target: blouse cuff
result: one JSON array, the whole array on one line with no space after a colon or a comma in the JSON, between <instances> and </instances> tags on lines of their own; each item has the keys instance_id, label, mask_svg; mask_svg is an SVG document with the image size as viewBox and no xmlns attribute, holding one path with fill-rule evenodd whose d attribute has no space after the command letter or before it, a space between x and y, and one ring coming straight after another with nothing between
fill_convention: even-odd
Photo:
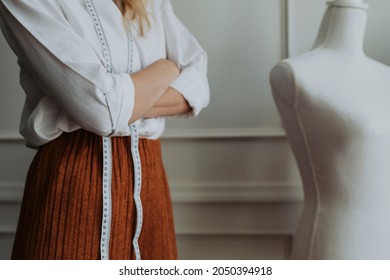
<instances>
[{"instance_id":1,"label":"blouse cuff","mask_svg":"<svg viewBox=\"0 0 390 280\"><path fill-rule=\"evenodd\" d=\"M208 96L204 96L202 99L199 95L202 91L199 86L195 88L193 81L189 80L184 76L180 76L172 82L170 86L175 89L180 93L181 93L184 98L188 103L192 109L189 112L178 115L177 117L193 118L197 117L202 109L208 105Z\"/></svg>"},{"instance_id":2,"label":"blouse cuff","mask_svg":"<svg viewBox=\"0 0 390 280\"><path fill-rule=\"evenodd\" d=\"M123 73L118 75L119 80L118 86L121 86L122 88L115 92L121 92L121 97L116 96L111 94L106 94L107 103L110 113L112 120L112 124L113 128L110 136L127 136L130 132L129 125L129 121L131 118L134 106L135 92L135 88L132 80L129 74Z\"/></svg>"}]
</instances>

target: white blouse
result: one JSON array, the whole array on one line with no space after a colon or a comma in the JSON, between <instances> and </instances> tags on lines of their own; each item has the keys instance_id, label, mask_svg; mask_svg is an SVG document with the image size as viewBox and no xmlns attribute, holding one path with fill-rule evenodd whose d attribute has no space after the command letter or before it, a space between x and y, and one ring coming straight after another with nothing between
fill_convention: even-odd
<instances>
[{"instance_id":1,"label":"white blouse","mask_svg":"<svg viewBox=\"0 0 390 280\"><path fill-rule=\"evenodd\" d=\"M121 14L115 3L110 0L93 0L97 15L103 30L102 35L107 41L112 63L112 74L106 70L103 52L93 21L83 0L2 0L0 6L0 22L4 35L17 56L21 70L20 79L21 84L26 93L26 99L21 120L20 131L30 146L38 147L58 137L64 132L71 132L81 128L102 136L130 136L128 122L131 117L134 104L134 85L128 72L128 38ZM196 40L175 15L169 0L148 0L147 8L151 25L144 36L138 35L136 23L131 26L135 44L133 70L138 71L160 59L168 59L173 61L180 67L180 76L170 85L180 92L192 108L192 112L182 115L188 117L195 117L209 102L209 87L207 79L207 55ZM139 119L136 123L140 137L155 139L161 136L165 125L164 118Z\"/></svg>"}]
</instances>

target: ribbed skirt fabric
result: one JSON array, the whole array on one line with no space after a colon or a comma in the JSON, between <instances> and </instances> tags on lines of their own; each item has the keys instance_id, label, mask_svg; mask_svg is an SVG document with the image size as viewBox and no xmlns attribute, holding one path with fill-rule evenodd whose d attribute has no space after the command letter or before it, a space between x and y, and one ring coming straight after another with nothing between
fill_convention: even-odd
<instances>
[{"instance_id":1,"label":"ribbed skirt fabric","mask_svg":"<svg viewBox=\"0 0 390 280\"><path fill-rule=\"evenodd\" d=\"M102 138L92 133L81 130L70 133L64 133L57 139L41 147L34 158L28 173L12 255L12 259L54 259L89 260L100 259L100 240L102 220ZM152 259L161 260L177 258L175 235L171 203L167 180L162 161L159 140L140 139L139 148L142 164L142 188L141 195L143 206L144 220L143 227L139 241L142 259ZM110 248L110 259L126 260L135 258L132 246L132 239L135 231L136 213L133 198L133 168L130 150L130 137L113 137L112 142L113 172L112 177L112 218Z\"/></svg>"}]
</instances>

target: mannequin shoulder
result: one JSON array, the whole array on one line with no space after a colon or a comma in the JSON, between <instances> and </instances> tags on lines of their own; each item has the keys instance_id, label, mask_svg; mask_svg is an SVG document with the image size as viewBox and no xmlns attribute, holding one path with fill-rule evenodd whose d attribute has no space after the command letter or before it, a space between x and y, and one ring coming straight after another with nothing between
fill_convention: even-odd
<instances>
[{"instance_id":1,"label":"mannequin shoulder","mask_svg":"<svg viewBox=\"0 0 390 280\"><path fill-rule=\"evenodd\" d=\"M339 67L339 63L335 60L334 55L326 51L320 49L316 49L307 53L291 58L282 61L274 66L270 74L270 80L274 95L276 94L291 104L295 104L298 95L303 87L310 87L314 84L318 83L318 80L327 76L331 72L333 67Z\"/></svg>"},{"instance_id":2,"label":"mannequin shoulder","mask_svg":"<svg viewBox=\"0 0 390 280\"><path fill-rule=\"evenodd\" d=\"M294 100L296 95L296 79L294 71L292 65L287 61L282 61L273 67L270 74L270 81L272 89L273 95L277 95L291 105L294 104Z\"/></svg>"}]
</instances>

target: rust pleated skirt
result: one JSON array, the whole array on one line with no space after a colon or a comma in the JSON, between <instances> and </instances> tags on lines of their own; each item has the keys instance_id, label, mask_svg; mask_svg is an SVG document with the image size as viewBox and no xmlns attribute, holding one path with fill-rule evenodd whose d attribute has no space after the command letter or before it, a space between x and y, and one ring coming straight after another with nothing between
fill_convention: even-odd
<instances>
[{"instance_id":1,"label":"rust pleated skirt","mask_svg":"<svg viewBox=\"0 0 390 280\"><path fill-rule=\"evenodd\" d=\"M75 260L86 259L91 260L100 259L100 240L102 220L102 138L92 133L81 130L70 133L65 133L55 140L41 147L34 158L28 173L12 255L12 259L68 259ZM139 241L142 259L152 259L161 260L177 258L176 245L171 202L166 176L163 165L159 140L140 139L139 147L142 164L142 189L141 196L143 205L144 223ZM136 213L133 198L133 168L130 150L130 137L113 137L112 142L113 172L112 177L112 219L109 259L135 259L132 245L132 240L135 229Z\"/></svg>"}]
</instances>

